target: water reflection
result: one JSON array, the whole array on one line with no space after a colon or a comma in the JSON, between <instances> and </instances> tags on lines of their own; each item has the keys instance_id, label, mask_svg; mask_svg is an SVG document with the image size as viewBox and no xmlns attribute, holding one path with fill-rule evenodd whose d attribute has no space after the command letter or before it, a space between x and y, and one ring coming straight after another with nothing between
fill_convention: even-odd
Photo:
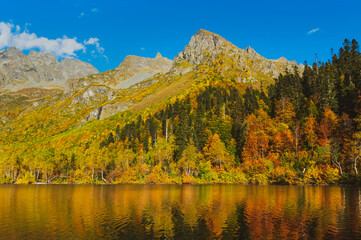
<instances>
[{"instance_id":1,"label":"water reflection","mask_svg":"<svg viewBox=\"0 0 361 240\"><path fill-rule=\"evenodd\" d=\"M0 239L7 239L171 239L361 239L360 217L361 191L358 187L345 187L331 186L323 187L299 186L218 185L110 185L32 185L28 186L12 185L0 185Z\"/></svg>"}]
</instances>

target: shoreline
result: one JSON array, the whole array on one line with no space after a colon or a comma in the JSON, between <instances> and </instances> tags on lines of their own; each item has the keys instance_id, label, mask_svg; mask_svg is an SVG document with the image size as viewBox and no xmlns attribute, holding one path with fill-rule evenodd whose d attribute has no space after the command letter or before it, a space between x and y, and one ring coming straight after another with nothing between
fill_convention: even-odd
<instances>
[{"instance_id":1,"label":"shoreline","mask_svg":"<svg viewBox=\"0 0 361 240\"><path fill-rule=\"evenodd\" d=\"M48 183L39 182L35 183L0 183L0 185L195 185L248 185L255 185L268 186L272 185L277 186L345 186L361 186L361 185L357 183L353 184L351 183L341 184L291 184L269 183L216 183L212 182L204 183Z\"/></svg>"}]
</instances>

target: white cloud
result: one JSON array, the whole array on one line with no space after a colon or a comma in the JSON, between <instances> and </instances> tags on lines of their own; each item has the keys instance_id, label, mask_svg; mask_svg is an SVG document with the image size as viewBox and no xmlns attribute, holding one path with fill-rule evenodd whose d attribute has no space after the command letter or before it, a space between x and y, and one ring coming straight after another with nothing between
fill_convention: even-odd
<instances>
[{"instance_id":1,"label":"white cloud","mask_svg":"<svg viewBox=\"0 0 361 240\"><path fill-rule=\"evenodd\" d=\"M314 28L316 29L313 29L307 32L308 35L310 35L314 33L315 33L321 29L317 28Z\"/></svg>"},{"instance_id":2,"label":"white cloud","mask_svg":"<svg viewBox=\"0 0 361 240\"><path fill-rule=\"evenodd\" d=\"M84 41L84 45L94 45L96 48L98 52L98 53L102 53L104 52L104 48L101 47L99 43L99 38L89 38L88 40Z\"/></svg>"},{"instance_id":3,"label":"white cloud","mask_svg":"<svg viewBox=\"0 0 361 240\"><path fill-rule=\"evenodd\" d=\"M92 8L92 9L85 11L81 12L78 17L79 18L81 18L85 16L85 15L89 16L89 14L97 14L100 10L97 8Z\"/></svg>"},{"instance_id":4,"label":"white cloud","mask_svg":"<svg viewBox=\"0 0 361 240\"><path fill-rule=\"evenodd\" d=\"M90 38L86 41L84 41L84 44L87 45L97 45L95 46L99 47L99 39L97 38Z\"/></svg>"},{"instance_id":5,"label":"white cloud","mask_svg":"<svg viewBox=\"0 0 361 240\"><path fill-rule=\"evenodd\" d=\"M143 47L140 49L143 51L147 50Z\"/></svg>"},{"instance_id":6,"label":"white cloud","mask_svg":"<svg viewBox=\"0 0 361 240\"><path fill-rule=\"evenodd\" d=\"M99 41L101 41L97 38L88 38L90 39L83 41L84 45L88 45L88 46L92 45L95 46L96 50L97 51L93 50L91 51L91 55L94 57L101 56L105 58L108 63L108 58L104 53L104 48L100 47Z\"/></svg>"},{"instance_id":7,"label":"white cloud","mask_svg":"<svg viewBox=\"0 0 361 240\"><path fill-rule=\"evenodd\" d=\"M98 38L90 38L82 43L77 41L77 38L69 38L65 36L61 38L53 39L49 39L45 37L39 37L34 33L30 33L26 28L22 32L20 26L15 26L15 31L14 31L14 26L12 23L0 22L0 49L13 46L21 50L33 49L37 49L43 52L49 52L53 54L57 57L77 57L76 52L81 51L86 52L86 45L95 45L99 53L103 53L104 49L100 47Z\"/></svg>"}]
</instances>

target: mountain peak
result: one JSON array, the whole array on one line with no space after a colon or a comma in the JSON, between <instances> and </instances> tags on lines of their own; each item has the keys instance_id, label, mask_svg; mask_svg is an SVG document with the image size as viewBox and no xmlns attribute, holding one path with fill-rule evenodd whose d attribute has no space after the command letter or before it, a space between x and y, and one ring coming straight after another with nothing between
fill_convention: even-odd
<instances>
[{"instance_id":1,"label":"mountain peak","mask_svg":"<svg viewBox=\"0 0 361 240\"><path fill-rule=\"evenodd\" d=\"M223 37L217 34L207 30L203 29L199 29L196 33L195 35L203 35L210 36L214 37L223 38Z\"/></svg>"},{"instance_id":2,"label":"mountain peak","mask_svg":"<svg viewBox=\"0 0 361 240\"><path fill-rule=\"evenodd\" d=\"M127 88L133 85L153 76L158 73L164 73L168 72L172 65L173 61L164 57L158 52L155 58L142 57L131 55L126 56L122 63L115 69L115 80L108 84L114 86L117 88Z\"/></svg>"},{"instance_id":3,"label":"mountain peak","mask_svg":"<svg viewBox=\"0 0 361 240\"><path fill-rule=\"evenodd\" d=\"M182 75L194 69L196 65L205 64L211 67L215 59L216 60L221 58L225 69L231 70L229 72L236 71L240 72L239 78L241 81L256 82L261 74L266 81L270 81L288 68L290 68L298 64L293 61L287 61L286 59L274 60L269 60L263 57L252 48L248 47L244 50L239 48L219 35L203 29L200 29L191 39L188 45L184 49L175 59L175 62L171 71L177 74ZM252 72L253 76L246 76Z\"/></svg>"},{"instance_id":4,"label":"mountain peak","mask_svg":"<svg viewBox=\"0 0 361 240\"><path fill-rule=\"evenodd\" d=\"M196 34L193 36L192 37L188 46L205 48L210 47L217 47L221 45L226 42L227 42L224 38L217 34L209 31L207 30L202 29L198 30Z\"/></svg>"},{"instance_id":5,"label":"mountain peak","mask_svg":"<svg viewBox=\"0 0 361 240\"><path fill-rule=\"evenodd\" d=\"M11 47L6 50L6 51L11 52L18 52L16 53L21 52L20 50L13 46L11 46Z\"/></svg>"},{"instance_id":6,"label":"mountain peak","mask_svg":"<svg viewBox=\"0 0 361 240\"><path fill-rule=\"evenodd\" d=\"M4 57L25 57L25 54L21 51L18 49L14 47L11 47L7 49L1 51L0 54Z\"/></svg>"},{"instance_id":7,"label":"mountain peak","mask_svg":"<svg viewBox=\"0 0 361 240\"><path fill-rule=\"evenodd\" d=\"M213 55L218 53L224 49L235 47L235 46L219 35L203 29L200 29L191 39L189 43L185 48L185 49L177 56L186 60L192 64L198 64L202 63L205 59L205 53L207 52Z\"/></svg>"},{"instance_id":8,"label":"mountain peak","mask_svg":"<svg viewBox=\"0 0 361 240\"><path fill-rule=\"evenodd\" d=\"M276 60L282 62L287 62L288 60L284 57L283 56L278 59Z\"/></svg>"},{"instance_id":9,"label":"mountain peak","mask_svg":"<svg viewBox=\"0 0 361 240\"><path fill-rule=\"evenodd\" d=\"M172 64L173 61L162 56L161 53L158 52L155 58L143 57L139 56L131 55L126 56L123 61L116 69L122 68L122 66L126 65L128 69L128 67L132 67L141 68L145 65L156 65L162 63Z\"/></svg>"}]
</instances>

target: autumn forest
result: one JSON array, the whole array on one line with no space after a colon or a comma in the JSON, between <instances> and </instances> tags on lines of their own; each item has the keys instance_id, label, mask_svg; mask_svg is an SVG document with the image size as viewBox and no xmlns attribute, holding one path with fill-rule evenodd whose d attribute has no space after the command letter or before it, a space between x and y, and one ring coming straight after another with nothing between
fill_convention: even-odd
<instances>
[{"instance_id":1,"label":"autumn forest","mask_svg":"<svg viewBox=\"0 0 361 240\"><path fill-rule=\"evenodd\" d=\"M1 141L0 162L0 183L32 183L36 182L57 183L220 183L328 184L359 183L361 147L361 56L358 43L354 40L350 41L346 39L338 53L333 55L331 60L310 65L305 64L303 71L295 67L282 74L271 84L256 85L241 83L234 78L218 74L226 60L219 58L212 67L200 70L207 76L194 81L191 89L143 111L126 111L100 122L92 121L79 128L75 128L69 133L64 133L63 127L45 127L46 121L31 124L22 130L27 134L32 129L27 141L15 141L19 135L9 131ZM50 133L57 130L64 135L60 138L54 138ZM43 114L42 119L50 119L52 114ZM73 124L70 118L60 124Z\"/></svg>"}]
</instances>

